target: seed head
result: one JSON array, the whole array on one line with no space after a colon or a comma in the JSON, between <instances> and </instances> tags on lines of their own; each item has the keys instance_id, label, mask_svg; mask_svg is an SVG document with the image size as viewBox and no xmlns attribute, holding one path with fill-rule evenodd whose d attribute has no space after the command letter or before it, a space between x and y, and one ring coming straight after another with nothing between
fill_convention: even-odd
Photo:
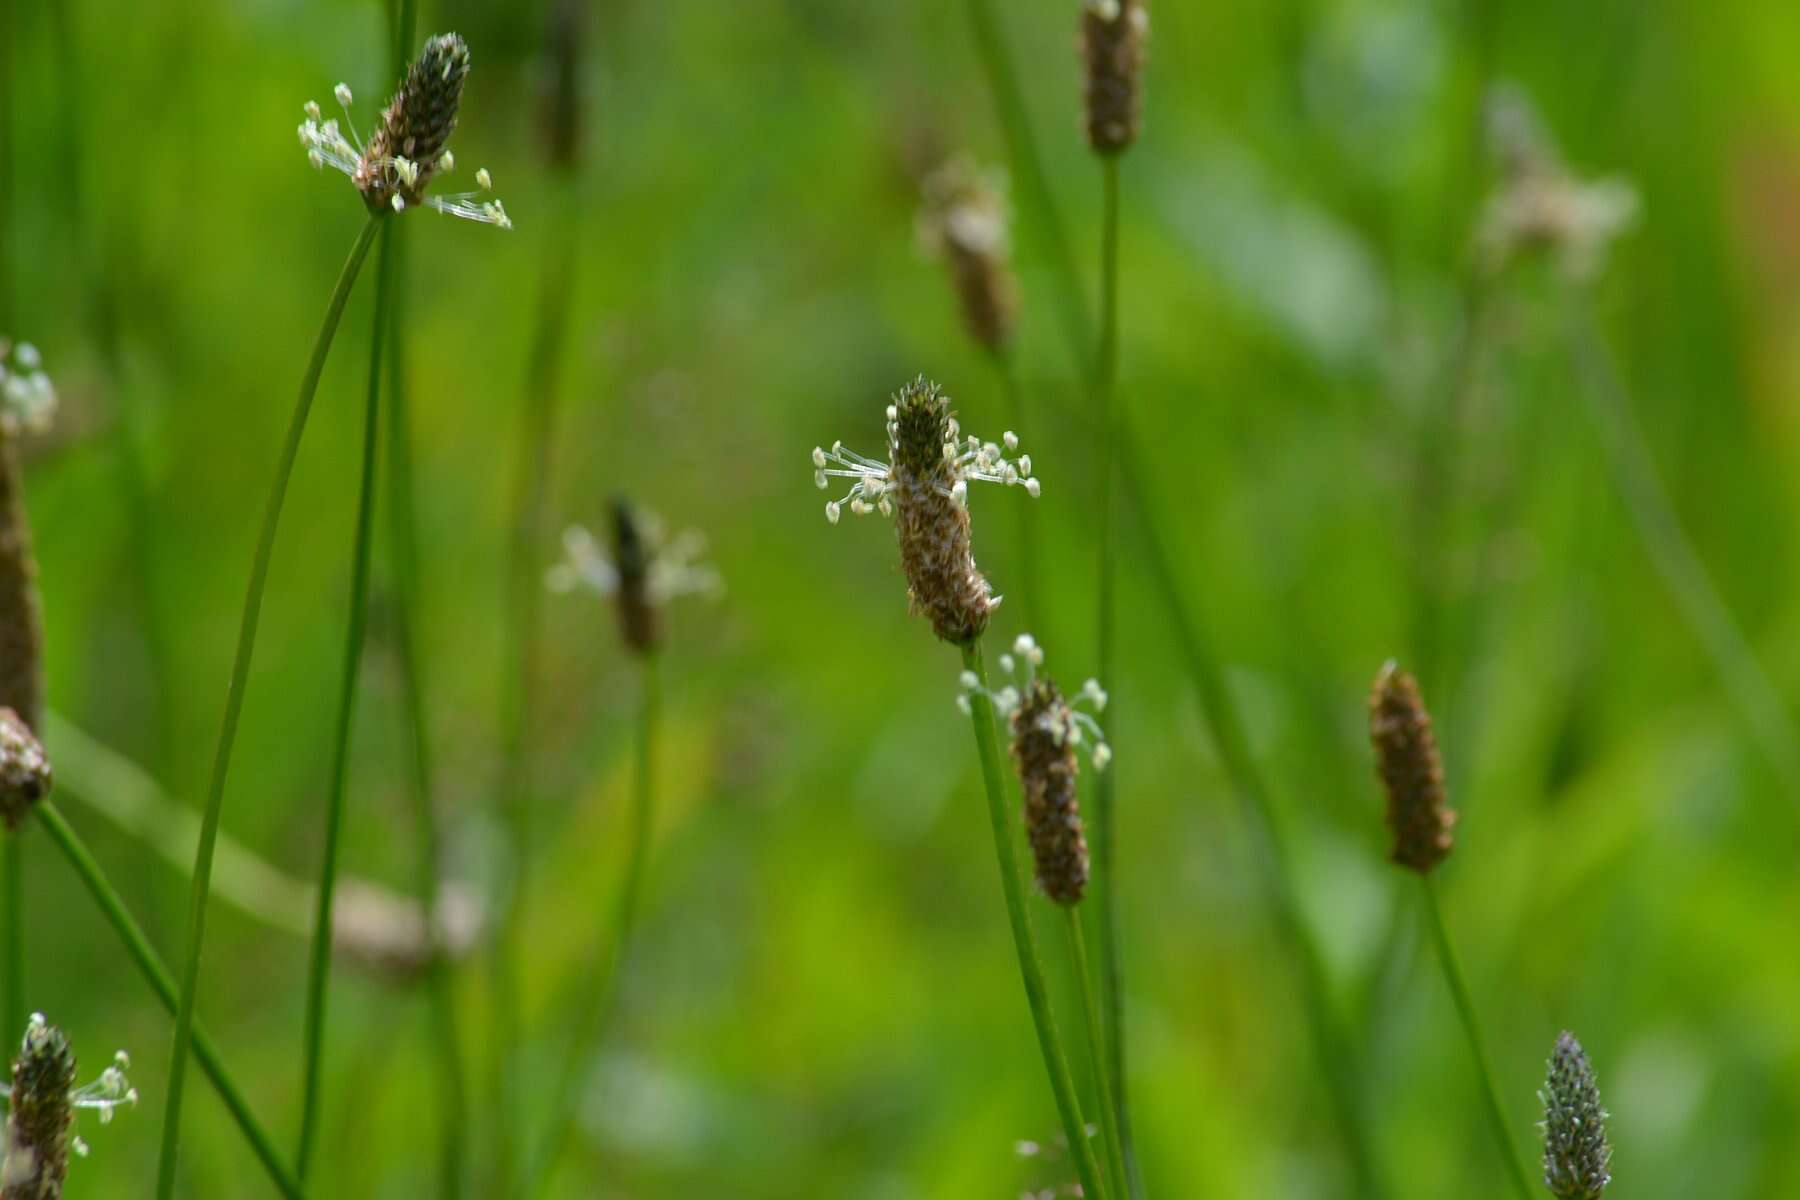
<instances>
[{"instance_id":1,"label":"seed head","mask_svg":"<svg viewBox=\"0 0 1800 1200\"><path fill-rule=\"evenodd\" d=\"M1001 671L1019 680L991 693L983 693L979 679L971 671L961 675L959 703L966 708L971 694L987 694L997 710L1009 716L1010 751L1024 795L1023 818L1032 850L1037 882L1047 897L1060 905L1073 905L1083 899L1090 863L1077 796L1078 748L1086 741L1095 770L1105 770L1112 754L1094 717L1076 707L1086 702L1097 712L1105 707L1106 695L1096 680L1088 680L1072 702L1066 699L1054 680L1039 673L1045 655L1029 633L1015 640L1012 653L999 656Z\"/></svg>"},{"instance_id":2,"label":"seed head","mask_svg":"<svg viewBox=\"0 0 1800 1200\"><path fill-rule=\"evenodd\" d=\"M946 261L959 299L965 324L974 340L990 351L1000 351L1011 339L1017 311L1017 285L1010 261L1009 222L1002 180L980 170L967 156L955 158L930 174L923 183L923 203L918 220L918 239L923 250Z\"/></svg>"},{"instance_id":3,"label":"seed head","mask_svg":"<svg viewBox=\"0 0 1800 1200\"><path fill-rule=\"evenodd\" d=\"M1140 130L1141 80L1148 26L1147 0L1083 0L1082 49L1086 75L1085 94L1087 136L1094 151L1103 156L1117 156L1136 141Z\"/></svg>"},{"instance_id":4,"label":"seed head","mask_svg":"<svg viewBox=\"0 0 1800 1200\"><path fill-rule=\"evenodd\" d=\"M1563 1200L1599 1200L1610 1179L1611 1148L1606 1137L1607 1112L1602 1106L1594 1072L1579 1042L1567 1031L1560 1034L1548 1065L1546 1085L1538 1094L1546 1112L1541 1128L1544 1138L1544 1183L1551 1193Z\"/></svg>"},{"instance_id":5,"label":"seed head","mask_svg":"<svg viewBox=\"0 0 1800 1200\"><path fill-rule=\"evenodd\" d=\"M619 496L612 506L612 560L603 557L592 534L580 526L571 526L564 534L565 559L550 569L545 579L551 590L566 593L582 585L614 601L623 642L630 651L642 657L659 649L663 638L663 610L670 599L685 594L716 595L722 587L717 571L699 561L706 548L705 537L692 529L666 540L659 519Z\"/></svg>"},{"instance_id":6,"label":"seed head","mask_svg":"<svg viewBox=\"0 0 1800 1200\"><path fill-rule=\"evenodd\" d=\"M490 185L485 170L477 173L481 191L427 197L426 190L435 175L453 170L456 163L447 143L455 124L470 61L468 48L458 34L441 34L430 39L381 116L366 145L359 142L349 111L353 99L349 87L340 83L333 93L344 114L345 128L335 118L325 120L318 104L308 101L298 135L314 167L330 166L348 175L373 213L401 212L422 204L447 214L511 229L511 223L500 201L486 194Z\"/></svg>"},{"instance_id":7,"label":"seed head","mask_svg":"<svg viewBox=\"0 0 1800 1200\"><path fill-rule=\"evenodd\" d=\"M53 771L44 748L23 720L12 708L0 707L0 817L9 831L18 829L30 813L33 805L49 794L53 784Z\"/></svg>"},{"instance_id":8,"label":"seed head","mask_svg":"<svg viewBox=\"0 0 1800 1200\"><path fill-rule=\"evenodd\" d=\"M991 611L1000 603L972 558L967 486L971 480L1021 486L1034 498L1041 492L1027 455L1007 458L1017 450L1017 437L1007 432L1002 444L962 438L947 395L921 375L901 389L887 409L888 461L881 462L847 450L840 441L829 451L816 447L812 453L815 485L828 488L830 477L851 478L852 484L844 498L826 504L827 520L837 524L845 505L857 516L873 512L896 517L896 532L912 610L928 618L940 639L966 645L985 631Z\"/></svg>"},{"instance_id":9,"label":"seed head","mask_svg":"<svg viewBox=\"0 0 1800 1200\"><path fill-rule=\"evenodd\" d=\"M122 1051L95 1083L76 1088L76 1058L62 1030L48 1024L42 1014L32 1014L17 1059L13 1062L8 1101L7 1140L4 1161L0 1166L0 1200L60 1200L70 1150L85 1156L87 1147L72 1132L76 1108L98 1108L102 1124L108 1122L117 1106L136 1103L137 1095L124 1074L129 1061Z\"/></svg>"},{"instance_id":10,"label":"seed head","mask_svg":"<svg viewBox=\"0 0 1800 1200\"><path fill-rule=\"evenodd\" d=\"M1398 864L1426 874L1451 852L1456 814L1447 805L1443 770L1431 723L1413 677L1389 661L1377 676L1370 699L1370 729L1377 771L1387 795L1386 820L1395 841L1390 859Z\"/></svg>"}]
</instances>

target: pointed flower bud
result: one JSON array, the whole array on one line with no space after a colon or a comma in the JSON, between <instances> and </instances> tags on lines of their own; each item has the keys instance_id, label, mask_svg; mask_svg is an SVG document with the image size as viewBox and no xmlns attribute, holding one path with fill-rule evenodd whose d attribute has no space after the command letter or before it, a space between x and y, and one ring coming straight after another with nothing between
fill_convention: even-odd
<instances>
[{"instance_id":1,"label":"pointed flower bud","mask_svg":"<svg viewBox=\"0 0 1800 1200\"><path fill-rule=\"evenodd\" d=\"M888 461L883 462L849 451L840 442L812 451L815 485L828 488L830 476L853 480L847 495L826 505L827 520L837 524L845 507L858 516L873 512L893 517L912 610L928 618L940 639L964 646L984 632L992 610L1000 601L976 566L971 547L968 489L970 480L1020 486L1033 498L1040 493L1039 481L1030 475L1029 457L1007 458L1016 448L1018 439L1007 433L1003 445L962 437L948 396L921 375L901 389L887 409Z\"/></svg>"},{"instance_id":2,"label":"pointed flower bud","mask_svg":"<svg viewBox=\"0 0 1800 1200\"><path fill-rule=\"evenodd\" d=\"M1140 130L1141 80L1148 26L1147 0L1084 0L1081 38L1085 72L1086 131L1093 150L1103 156L1117 156L1136 141Z\"/></svg>"},{"instance_id":3,"label":"pointed flower bud","mask_svg":"<svg viewBox=\"0 0 1800 1200\"><path fill-rule=\"evenodd\" d=\"M44 748L23 720L10 708L0 706L0 816L8 830L17 830L30 813L33 805L49 794L53 783L52 768Z\"/></svg>"},{"instance_id":4,"label":"pointed flower bud","mask_svg":"<svg viewBox=\"0 0 1800 1200\"><path fill-rule=\"evenodd\" d=\"M1107 696L1096 680L1088 680L1073 701L1067 700L1052 678L1039 672L1045 658L1042 649L1029 634L1022 634L999 660L1001 671L1017 680L988 695L997 710L1007 716L1011 735L1010 752L1024 795L1023 819L1032 850L1037 883L1048 898L1059 905L1074 905L1082 899L1089 874L1089 856L1078 801L1079 748L1085 743L1096 772L1106 769L1112 753L1095 718L1077 707L1085 702L1100 712ZM971 671L959 676L960 702L966 707L968 694L980 691L980 683Z\"/></svg>"},{"instance_id":5,"label":"pointed flower bud","mask_svg":"<svg viewBox=\"0 0 1800 1200\"><path fill-rule=\"evenodd\" d=\"M1377 676L1370 699L1370 734L1375 753L1377 771L1387 795L1386 820L1395 841L1390 859L1398 864L1426 874L1451 852L1456 814L1448 807L1443 770L1431 722L1413 677L1390 661Z\"/></svg>"},{"instance_id":6,"label":"pointed flower bud","mask_svg":"<svg viewBox=\"0 0 1800 1200\"><path fill-rule=\"evenodd\" d=\"M1599 1200L1610 1179L1611 1148L1607 1140L1605 1123L1609 1115L1602 1106L1594 1072L1579 1042L1567 1031L1560 1034L1548 1065L1546 1085L1539 1095L1546 1111L1541 1129L1544 1137L1544 1183L1551 1193L1562 1200Z\"/></svg>"},{"instance_id":7,"label":"pointed flower bud","mask_svg":"<svg viewBox=\"0 0 1800 1200\"><path fill-rule=\"evenodd\" d=\"M379 119L366 145L361 143L350 120L351 90L341 83L333 93L344 113L344 127L335 119L325 120L316 102L305 105L306 120L299 126L299 137L314 167L330 166L349 176L373 213L399 213L421 204L444 213L509 229L512 224L501 203L487 194L486 171L478 172L480 191L429 197L424 193L436 174L454 169L454 157L446 146L455 125L470 61L469 50L461 37L452 33L431 38Z\"/></svg>"},{"instance_id":8,"label":"pointed flower bud","mask_svg":"<svg viewBox=\"0 0 1800 1200\"><path fill-rule=\"evenodd\" d=\"M0 1200L60 1200L70 1150L85 1156L86 1146L72 1134L76 1108L97 1108L102 1124L110 1120L115 1107L136 1103L137 1095L124 1074L129 1061L121 1050L96 1082L78 1088L75 1083L78 1064L63 1031L48 1024L42 1014L31 1015L18 1058L14 1061L8 1099L7 1140L4 1161L0 1165Z\"/></svg>"},{"instance_id":9,"label":"pointed flower bud","mask_svg":"<svg viewBox=\"0 0 1800 1200\"><path fill-rule=\"evenodd\" d=\"M1017 285L1010 261L1009 218L1004 190L1004 179L982 171L965 155L940 166L922 183L923 201L917 224L919 245L929 255L942 258L948 266L969 334L989 351L1000 351L1011 339L1018 304Z\"/></svg>"}]
</instances>

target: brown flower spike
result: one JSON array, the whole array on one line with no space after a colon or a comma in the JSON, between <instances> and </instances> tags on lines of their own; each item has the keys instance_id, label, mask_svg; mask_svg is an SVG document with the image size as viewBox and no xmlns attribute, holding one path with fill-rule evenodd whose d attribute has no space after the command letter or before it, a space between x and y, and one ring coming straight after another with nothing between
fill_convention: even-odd
<instances>
[{"instance_id":1,"label":"brown flower spike","mask_svg":"<svg viewBox=\"0 0 1800 1200\"><path fill-rule=\"evenodd\" d=\"M926 252L945 260L960 302L965 325L975 341L991 352L1001 352L1011 339L1018 305L1018 288L1011 264L1006 199L1000 187L965 157L956 158L931 173L922 184L923 202L918 221L919 241Z\"/></svg>"},{"instance_id":2,"label":"brown flower spike","mask_svg":"<svg viewBox=\"0 0 1800 1200\"><path fill-rule=\"evenodd\" d=\"M1134 143L1140 131L1141 80L1148 26L1147 0L1085 0L1082 21L1082 49L1085 71L1085 102L1087 135L1093 150L1103 156L1117 156Z\"/></svg>"},{"instance_id":3,"label":"brown flower spike","mask_svg":"<svg viewBox=\"0 0 1800 1200\"><path fill-rule=\"evenodd\" d=\"M1049 676L1038 673L1045 655L1029 633L1016 639L1012 653L1000 655L1001 670L1010 676L1022 671L1022 688L1009 685L989 696L998 712L1009 714L1010 752L1024 795L1023 818L1032 851L1037 882L1049 900L1064 906L1077 904L1083 897L1089 874L1089 853L1078 803L1079 747L1087 742L1096 771L1105 770L1112 753L1095 718L1074 706L1087 701L1097 712L1103 710L1108 696L1095 680L1089 680L1071 703ZM965 692L958 700L966 707L968 693L980 691L980 678L966 671L960 680Z\"/></svg>"},{"instance_id":4,"label":"brown flower spike","mask_svg":"<svg viewBox=\"0 0 1800 1200\"><path fill-rule=\"evenodd\" d=\"M1370 734L1375 753L1377 771L1387 795L1386 820L1395 840L1390 859L1398 864L1426 874L1450 853L1456 813L1447 806L1444 772L1430 721L1414 679L1391 661L1384 666L1375 681L1370 702Z\"/></svg>"},{"instance_id":5,"label":"brown flower spike","mask_svg":"<svg viewBox=\"0 0 1800 1200\"><path fill-rule=\"evenodd\" d=\"M1030 476L1030 456L1006 457L1017 449L1017 437L1007 432L1001 444L962 438L947 395L921 375L901 389L887 409L888 462L867 458L835 443L829 452L816 446L812 453L815 485L825 489L831 476L854 480L846 496L825 505L828 520L836 525L846 504L857 516L875 512L894 517L903 569L908 580L911 611L928 618L940 639L967 646L985 631L992 609L1000 603L973 560L967 497L970 480L1021 486L1033 497L1039 495L1039 482Z\"/></svg>"}]
</instances>

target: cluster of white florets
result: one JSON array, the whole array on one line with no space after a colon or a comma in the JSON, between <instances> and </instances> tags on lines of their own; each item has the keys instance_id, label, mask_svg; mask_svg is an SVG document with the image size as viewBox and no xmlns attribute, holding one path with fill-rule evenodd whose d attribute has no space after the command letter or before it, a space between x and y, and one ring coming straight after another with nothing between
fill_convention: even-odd
<instances>
[{"instance_id":1,"label":"cluster of white florets","mask_svg":"<svg viewBox=\"0 0 1800 1200\"><path fill-rule=\"evenodd\" d=\"M658 520L647 514L640 514L647 526L646 537L651 554L645 582L646 591L651 602L659 605L681 595L717 595L723 587L718 570L700 560L708 547L703 533L688 529L665 540ZM564 558L546 571L546 584L553 592L568 593L584 586L603 597L614 597L620 587L620 574L615 564L605 556L595 536L584 527L572 524L563 534Z\"/></svg>"},{"instance_id":2,"label":"cluster of white florets","mask_svg":"<svg viewBox=\"0 0 1800 1200\"><path fill-rule=\"evenodd\" d=\"M1022 632L1014 641L1011 651L998 656L999 670L1012 681L994 690L985 689L975 671L965 670L960 675L956 703L963 712L970 712L972 695L986 695L1000 716L1009 718L1018 710L1038 680L1038 673L1044 662L1044 651L1031 634ZM1095 715L1105 710L1109 695L1096 679L1090 678L1064 704L1052 706L1038 718L1040 725L1058 745L1087 746L1094 769L1103 771L1112 759L1112 750L1096 717L1076 706L1087 704Z\"/></svg>"},{"instance_id":3,"label":"cluster of white florets","mask_svg":"<svg viewBox=\"0 0 1800 1200\"><path fill-rule=\"evenodd\" d=\"M1017 454L1019 440L1011 430L1003 434L1002 443L983 442L972 435L961 439L958 422L952 417L947 424L948 437L943 446L943 477L948 481L942 492L960 508L967 508L967 483L975 481L1022 487L1034 499L1042 493L1039 480L1031 475L1032 463L1029 454ZM893 462L877 460L850 450L839 440L828 450L816 446L811 453L815 487L827 489L833 477L853 480L845 495L824 505L827 519L836 525L846 507L854 516L875 512L891 517L897 481ZM889 404L887 414L891 457L896 451L897 407Z\"/></svg>"},{"instance_id":4,"label":"cluster of white florets","mask_svg":"<svg viewBox=\"0 0 1800 1200\"><path fill-rule=\"evenodd\" d=\"M371 171L385 173L388 182L410 190L417 187L423 165L400 155L365 163L366 152L349 111L354 98L348 85L339 82L333 94L344 116L342 125L337 118L325 119L318 103L309 100L304 107L305 119L298 127L299 140L307 152L309 161L317 170L328 166L355 180ZM500 200L491 194L492 178L485 167L476 171L477 191L425 197L424 206L449 215L511 230L513 225ZM454 154L446 148L430 166L435 173L447 173L455 168ZM396 189L389 202L396 213L405 211L407 203Z\"/></svg>"}]
</instances>

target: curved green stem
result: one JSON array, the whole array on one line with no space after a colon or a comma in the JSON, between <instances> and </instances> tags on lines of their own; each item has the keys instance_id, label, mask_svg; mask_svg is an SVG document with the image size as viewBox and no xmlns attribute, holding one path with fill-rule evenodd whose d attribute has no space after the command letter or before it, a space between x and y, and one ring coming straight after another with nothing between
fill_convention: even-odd
<instances>
[{"instance_id":1,"label":"curved green stem","mask_svg":"<svg viewBox=\"0 0 1800 1200\"><path fill-rule=\"evenodd\" d=\"M119 937L128 954L170 1015L177 1013L177 992L173 977L94 858L52 802L45 801L36 806L36 814L53 841L60 848ZM196 1024L190 1031L194 1055L279 1192L290 1200L301 1200L305 1191L289 1170L222 1062L218 1049L205 1028Z\"/></svg>"},{"instance_id":2,"label":"curved green stem","mask_svg":"<svg viewBox=\"0 0 1800 1200\"><path fill-rule=\"evenodd\" d=\"M1007 806L992 703L987 692L988 680L979 637L961 647L964 668L976 675L981 687L969 691L971 717L989 811L1004 898L1018 958L1021 976L1056 1105L1085 1196L1102 1200L1107 1196L1087 1133L1061 1039L1054 1021L1050 998L1030 921Z\"/></svg>"},{"instance_id":3,"label":"curved green stem","mask_svg":"<svg viewBox=\"0 0 1800 1200\"><path fill-rule=\"evenodd\" d=\"M635 754L634 788L627 842L627 861L613 916L610 947L593 996L580 1008L583 1016L566 1057L552 1099L545 1136L519 1195L527 1198L541 1195L550 1183L573 1124L581 1083L606 1029L616 998L619 978L628 953L642 896L654 821L655 761L660 712L660 697L656 657L653 652L640 658L642 690Z\"/></svg>"},{"instance_id":4,"label":"curved green stem","mask_svg":"<svg viewBox=\"0 0 1800 1200\"><path fill-rule=\"evenodd\" d=\"M1651 563L1688 627L1705 652L1731 700L1792 801L1800 802L1800 732L1785 702L1763 670L1681 524L1674 505L1659 478L1648 442L1632 411L1631 404L1584 297L1571 299L1570 327L1574 355L1591 412L1599 430L1615 487L1624 499Z\"/></svg>"},{"instance_id":5,"label":"curved green stem","mask_svg":"<svg viewBox=\"0 0 1800 1200\"><path fill-rule=\"evenodd\" d=\"M1068 905L1063 907L1066 915L1072 955L1078 981L1101 1116L1101 1125L1109 1157L1109 1178L1114 1195L1122 1197L1129 1194L1123 1150L1104 1046L1101 1012L1095 998L1080 915L1076 906Z\"/></svg>"},{"instance_id":6,"label":"curved green stem","mask_svg":"<svg viewBox=\"0 0 1800 1200\"><path fill-rule=\"evenodd\" d=\"M1444 921L1434 875L1426 873L1421 875L1421 883L1441 966L1460 1018L1482 1087L1485 1105L1499 1147L1505 1159L1512 1182L1521 1200L1531 1200L1533 1191L1506 1118L1481 1036L1471 997Z\"/></svg>"},{"instance_id":7,"label":"curved green stem","mask_svg":"<svg viewBox=\"0 0 1800 1200\"><path fill-rule=\"evenodd\" d=\"M214 761L194 868L189 919L189 944L182 974L164 1113L157 1188L157 1200L172 1200L175 1188L181 1110L189 1045L192 1034L213 854L217 836L226 781L258 627L264 589L285 496L322 370L351 290L376 233L380 217L372 214L365 222L342 269L313 348L278 461L255 550L219 740Z\"/></svg>"},{"instance_id":8,"label":"curved green stem","mask_svg":"<svg viewBox=\"0 0 1800 1200\"><path fill-rule=\"evenodd\" d=\"M382 364L390 290L393 276L392 226L383 228L377 268L358 503L353 549L351 592L333 743L330 788L327 800L325 839L316 900L307 986L304 1031L302 1123L296 1162L301 1180L307 1179L316 1144L319 1116L322 1062L333 932L333 905L348 784L351 739L366 629L375 496ZM429 928L436 916L429 908L425 915Z\"/></svg>"}]
</instances>

